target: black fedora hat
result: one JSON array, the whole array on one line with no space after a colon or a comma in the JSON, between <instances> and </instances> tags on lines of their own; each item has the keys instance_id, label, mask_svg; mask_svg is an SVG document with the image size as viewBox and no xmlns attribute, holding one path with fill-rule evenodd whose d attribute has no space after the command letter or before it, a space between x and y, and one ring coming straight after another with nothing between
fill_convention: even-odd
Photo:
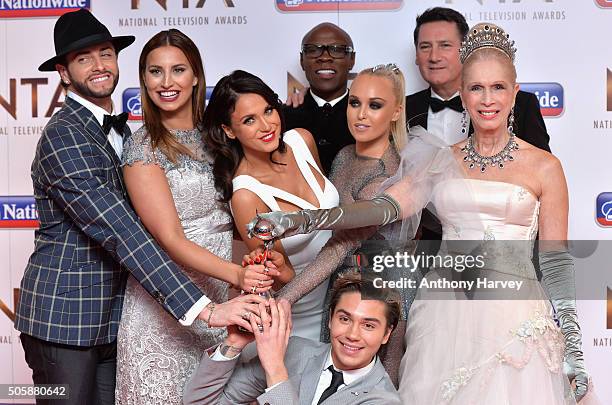
<instances>
[{"instance_id":1,"label":"black fedora hat","mask_svg":"<svg viewBox=\"0 0 612 405\"><path fill-rule=\"evenodd\" d=\"M113 37L107 28L88 11L84 9L80 10L64 14L57 20L54 30L54 40L56 55L39 66L38 71L55 71L55 64L62 62L63 57L71 52L108 41L114 45L116 53L133 43L136 37L132 36L123 36Z\"/></svg>"}]
</instances>

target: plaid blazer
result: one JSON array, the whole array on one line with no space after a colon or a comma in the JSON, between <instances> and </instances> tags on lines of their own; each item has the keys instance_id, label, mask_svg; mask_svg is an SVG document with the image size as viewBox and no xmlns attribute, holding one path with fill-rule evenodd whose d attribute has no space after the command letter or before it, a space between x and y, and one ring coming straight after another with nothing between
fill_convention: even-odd
<instances>
[{"instance_id":1,"label":"plaid blazer","mask_svg":"<svg viewBox=\"0 0 612 405\"><path fill-rule=\"evenodd\" d=\"M116 339L128 272L176 319L180 318L204 295L159 246L144 228L129 202L123 182L119 159L98 122L90 111L74 100L67 98L64 105L51 119L45 128L38 143L31 173L41 227L35 232L35 249L28 262L21 284L20 300L17 306L15 326L19 331L46 341L79 346L90 346L112 342Z\"/></svg>"}]
</instances>

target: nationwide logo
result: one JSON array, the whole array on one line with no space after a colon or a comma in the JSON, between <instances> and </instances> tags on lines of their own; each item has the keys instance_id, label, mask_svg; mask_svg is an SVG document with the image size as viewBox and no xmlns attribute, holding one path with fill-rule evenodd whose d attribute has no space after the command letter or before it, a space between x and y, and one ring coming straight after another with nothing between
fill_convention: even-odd
<instances>
[{"instance_id":1,"label":"nationwide logo","mask_svg":"<svg viewBox=\"0 0 612 405\"><path fill-rule=\"evenodd\" d=\"M0 0L0 18L40 17L51 16L59 16L67 12L79 10L81 8L89 9L91 0Z\"/></svg>"},{"instance_id":2,"label":"nationwide logo","mask_svg":"<svg viewBox=\"0 0 612 405\"><path fill-rule=\"evenodd\" d=\"M546 117L558 117L563 113L564 107L564 89L559 83L521 83L520 86L521 90L535 94L539 102L542 115Z\"/></svg>"},{"instance_id":3,"label":"nationwide logo","mask_svg":"<svg viewBox=\"0 0 612 405\"><path fill-rule=\"evenodd\" d=\"M604 8L612 8L612 0L595 0L595 2L599 7Z\"/></svg>"},{"instance_id":4,"label":"nationwide logo","mask_svg":"<svg viewBox=\"0 0 612 405\"><path fill-rule=\"evenodd\" d=\"M39 224L37 211L34 198L30 196L0 196L0 228L38 228Z\"/></svg>"},{"instance_id":5,"label":"nationwide logo","mask_svg":"<svg viewBox=\"0 0 612 405\"><path fill-rule=\"evenodd\" d=\"M122 100L123 112L128 112L128 119L131 121L142 121L142 110L140 92L140 88L128 88L124 90L122 96ZM206 103L210 99L214 86L206 86Z\"/></svg>"},{"instance_id":6,"label":"nationwide logo","mask_svg":"<svg viewBox=\"0 0 612 405\"><path fill-rule=\"evenodd\" d=\"M402 6L403 0L346 0L340 1L318 0L275 0L276 5L279 10L285 12L338 11L359 11L382 10L397 10Z\"/></svg>"},{"instance_id":7,"label":"nationwide logo","mask_svg":"<svg viewBox=\"0 0 612 405\"><path fill-rule=\"evenodd\" d=\"M122 98L123 112L128 112L128 120L142 120L142 109L140 95L140 88L128 88L122 93Z\"/></svg>"},{"instance_id":8,"label":"nationwide logo","mask_svg":"<svg viewBox=\"0 0 612 405\"><path fill-rule=\"evenodd\" d=\"M603 227L612 227L612 192L605 192L598 195L596 201L596 220L599 225Z\"/></svg>"}]
</instances>

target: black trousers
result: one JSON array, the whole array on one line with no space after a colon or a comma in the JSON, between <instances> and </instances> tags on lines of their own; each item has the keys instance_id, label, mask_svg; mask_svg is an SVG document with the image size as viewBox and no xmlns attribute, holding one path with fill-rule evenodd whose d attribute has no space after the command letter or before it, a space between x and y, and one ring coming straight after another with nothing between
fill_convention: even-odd
<instances>
[{"instance_id":1,"label":"black trousers","mask_svg":"<svg viewBox=\"0 0 612 405\"><path fill-rule=\"evenodd\" d=\"M116 342L108 344L90 347L71 346L44 341L22 333L20 339L25 352L26 362L33 371L33 384L67 384L69 388L69 398L61 400L37 399L37 405L80 405L91 404L114 405L114 398L116 367Z\"/></svg>"}]
</instances>

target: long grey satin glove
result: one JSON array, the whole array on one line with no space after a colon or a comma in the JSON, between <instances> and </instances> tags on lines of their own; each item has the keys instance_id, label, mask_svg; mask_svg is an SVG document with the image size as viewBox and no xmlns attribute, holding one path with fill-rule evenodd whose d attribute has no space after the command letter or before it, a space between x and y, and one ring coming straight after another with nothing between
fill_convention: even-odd
<instances>
[{"instance_id":1,"label":"long grey satin glove","mask_svg":"<svg viewBox=\"0 0 612 405\"><path fill-rule=\"evenodd\" d=\"M583 398L588 389L589 376L585 369L582 349L581 332L577 317L575 297L575 286L573 257L566 251L554 251L552 252L541 252L539 256L540 266L542 273L542 283L550 298L558 319L562 333L565 339L564 372L571 381L575 381L576 387L574 393L577 401Z\"/></svg>"},{"instance_id":2,"label":"long grey satin glove","mask_svg":"<svg viewBox=\"0 0 612 405\"><path fill-rule=\"evenodd\" d=\"M325 229L329 230L352 229L375 225L385 225L396 220L401 217L401 209L398 203L390 196L383 194L371 200L364 200L342 206L329 209L309 210L303 210L291 212L278 211L259 214L247 224L247 230L249 237L258 236L254 227L261 218L270 222L273 228L271 234L272 238L282 238L298 234L303 234Z\"/></svg>"}]
</instances>

